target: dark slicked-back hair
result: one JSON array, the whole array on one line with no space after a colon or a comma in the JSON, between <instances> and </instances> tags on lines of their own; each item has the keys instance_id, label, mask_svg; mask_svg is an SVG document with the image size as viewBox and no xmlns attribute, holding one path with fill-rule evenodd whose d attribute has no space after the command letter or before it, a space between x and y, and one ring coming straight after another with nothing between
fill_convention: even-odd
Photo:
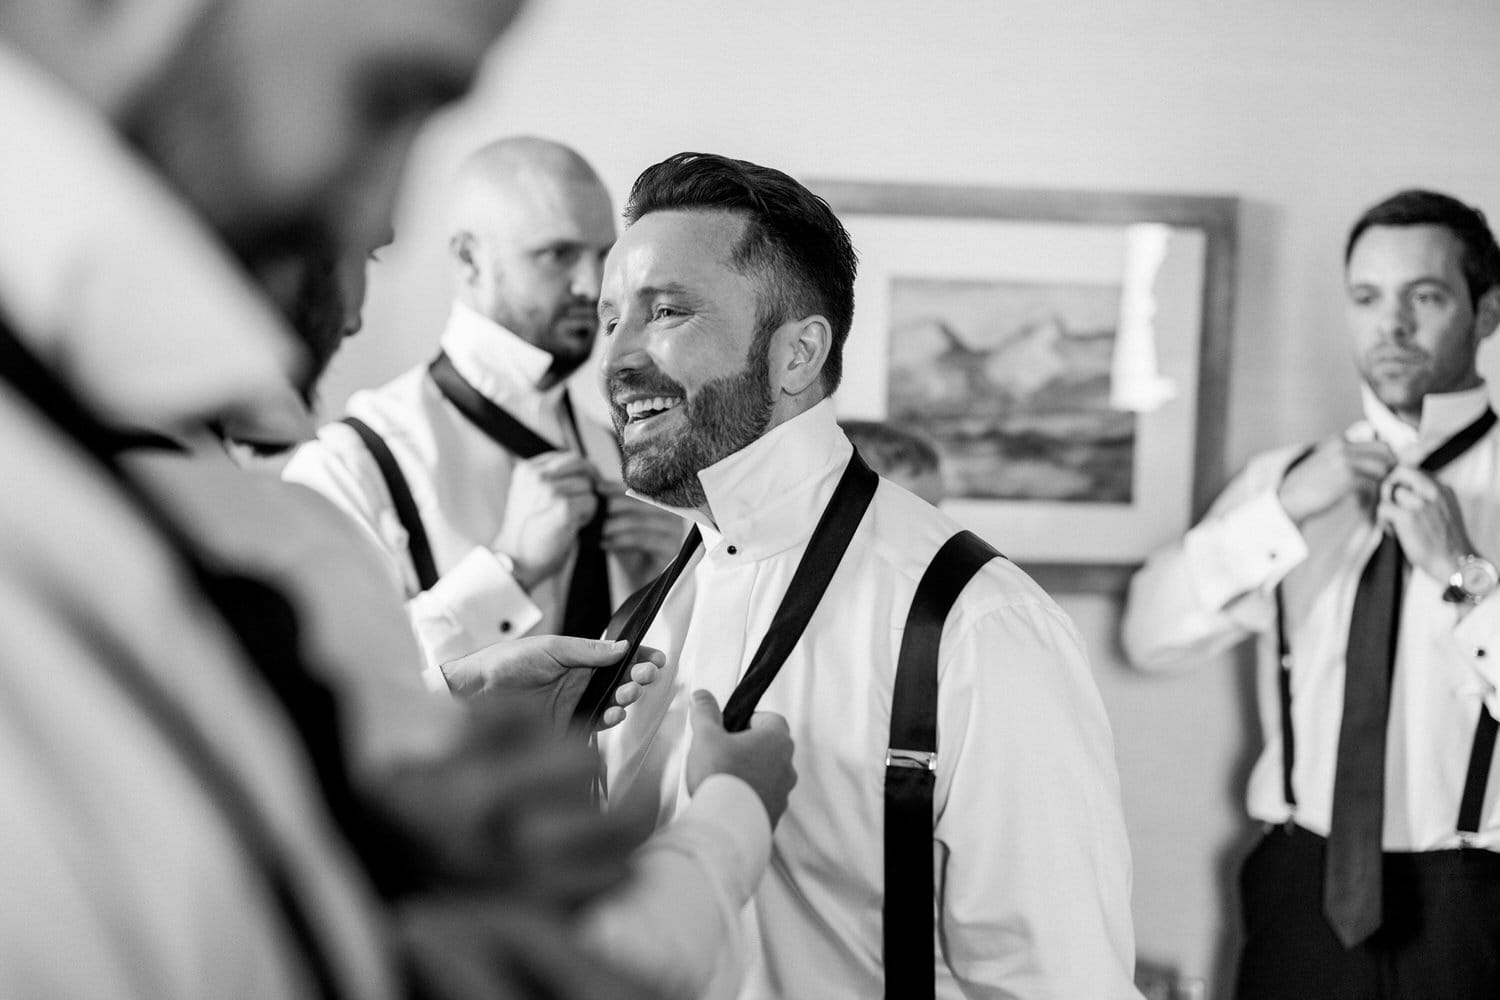
<instances>
[{"instance_id":1,"label":"dark slicked-back hair","mask_svg":"<svg viewBox=\"0 0 1500 1000\"><path fill-rule=\"evenodd\" d=\"M1366 210L1352 226L1345 248L1346 267L1358 238L1370 227L1397 227L1421 225L1438 225L1447 228L1458 238L1463 247L1461 266L1474 305L1488 291L1500 284L1500 249L1482 211L1445 194L1421 189L1409 189L1398 192Z\"/></svg>"},{"instance_id":2,"label":"dark slicked-back hair","mask_svg":"<svg viewBox=\"0 0 1500 1000\"><path fill-rule=\"evenodd\" d=\"M731 266L759 280L757 340L751 355L763 349L771 333L786 322L814 315L824 315L831 327L832 345L821 373L825 392L831 394L841 381L843 348L851 326L857 257L847 232L826 202L785 173L756 164L712 154L682 152L646 169L635 181L624 214L628 225L655 211L680 210L725 211L746 217L746 229L730 260Z\"/></svg>"}]
</instances>

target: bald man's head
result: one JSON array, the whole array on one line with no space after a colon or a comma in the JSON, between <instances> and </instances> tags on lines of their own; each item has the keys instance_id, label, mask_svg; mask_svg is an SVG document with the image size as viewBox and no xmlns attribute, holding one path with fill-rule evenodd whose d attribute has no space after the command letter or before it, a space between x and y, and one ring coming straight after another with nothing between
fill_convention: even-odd
<instances>
[{"instance_id":1,"label":"bald man's head","mask_svg":"<svg viewBox=\"0 0 1500 1000\"><path fill-rule=\"evenodd\" d=\"M567 147L536 137L515 137L494 142L473 153L458 172L453 203L450 245L456 270L456 293L458 300L554 357L548 385L566 377L588 358L597 328L596 310L604 258L615 239L615 220L610 198L598 176L581 156Z\"/></svg>"}]
</instances>

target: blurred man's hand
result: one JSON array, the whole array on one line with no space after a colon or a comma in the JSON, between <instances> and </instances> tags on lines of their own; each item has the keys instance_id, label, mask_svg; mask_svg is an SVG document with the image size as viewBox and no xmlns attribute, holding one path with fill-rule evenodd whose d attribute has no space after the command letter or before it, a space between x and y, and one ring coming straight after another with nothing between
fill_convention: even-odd
<instances>
[{"instance_id":1,"label":"blurred man's hand","mask_svg":"<svg viewBox=\"0 0 1500 1000\"><path fill-rule=\"evenodd\" d=\"M1327 509L1350 494L1358 497L1367 510L1373 512L1380 483L1395 465L1395 457L1389 446L1379 441L1353 441L1340 437L1321 442L1311 454L1288 473L1278 491L1279 500L1289 517L1298 524Z\"/></svg>"},{"instance_id":2,"label":"blurred man's hand","mask_svg":"<svg viewBox=\"0 0 1500 1000\"><path fill-rule=\"evenodd\" d=\"M599 503L597 470L584 458L574 453L557 451L517 462L512 473L503 524L491 548L511 558L517 583L528 590L560 572L576 542L578 531L592 519Z\"/></svg>"}]
</instances>

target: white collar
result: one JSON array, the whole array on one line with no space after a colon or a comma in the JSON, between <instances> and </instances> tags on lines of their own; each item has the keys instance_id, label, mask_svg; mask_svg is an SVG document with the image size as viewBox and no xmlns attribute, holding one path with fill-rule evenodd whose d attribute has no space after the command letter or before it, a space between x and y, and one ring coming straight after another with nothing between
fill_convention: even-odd
<instances>
[{"instance_id":1,"label":"white collar","mask_svg":"<svg viewBox=\"0 0 1500 1000\"><path fill-rule=\"evenodd\" d=\"M172 433L220 416L268 440L298 441L310 437L313 424L293 385L307 358L279 317L210 234L86 104L12 50L0 45L0 134L10 137L0 168L0 304L19 336L111 422Z\"/></svg>"},{"instance_id":2,"label":"white collar","mask_svg":"<svg viewBox=\"0 0 1500 1000\"><path fill-rule=\"evenodd\" d=\"M508 329L460 302L454 301L441 341L442 347L466 381L490 400L502 406L535 399L539 396L548 401L560 399L567 380L544 391L538 385L551 369L553 358L548 352L529 343Z\"/></svg>"},{"instance_id":3,"label":"white collar","mask_svg":"<svg viewBox=\"0 0 1500 1000\"><path fill-rule=\"evenodd\" d=\"M1367 384L1360 383L1365 420L1376 436L1390 446L1403 462L1415 463L1461 429L1479 417L1490 403L1487 386L1482 382L1478 387L1449 393L1431 394L1424 396L1419 428L1412 427L1381 402Z\"/></svg>"},{"instance_id":4,"label":"white collar","mask_svg":"<svg viewBox=\"0 0 1500 1000\"><path fill-rule=\"evenodd\" d=\"M757 440L698 473L713 514L712 520L699 510L660 506L697 523L710 553L723 541L734 545L742 558L761 559L804 542L814 529L854 449L837 424L833 401L826 399L772 429Z\"/></svg>"}]
</instances>

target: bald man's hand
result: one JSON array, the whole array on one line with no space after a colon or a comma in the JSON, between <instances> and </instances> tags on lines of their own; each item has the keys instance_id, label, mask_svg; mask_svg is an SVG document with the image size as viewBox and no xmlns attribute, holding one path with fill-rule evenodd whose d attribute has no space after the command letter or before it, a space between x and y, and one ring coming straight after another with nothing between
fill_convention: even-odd
<instances>
[{"instance_id":1,"label":"bald man's hand","mask_svg":"<svg viewBox=\"0 0 1500 1000\"><path fill-rule=\"evenodd\" d=\"M561 571L582 527L590 521L597 509L599 476L593 466L583 457L571 452L550 452L517 462L512 472L502 526L491 548L511 558L516 581L528 590Z\"/></svg>"},{"instance_id":2,"label":"bald man's hand","mask_svg":"<svg viewBox=\"0 0 1500 1000\"><path fill-rule=\"evenodd\" d=\"M798 780L792 761L794 746L785 717L769 712L757 712L752 716L749 730L733 734L724 729L721 709L713 695L705 690L697 690L692 695L691 718L693 737L685 766L687 786L691 795L709 775L720 773L732 775L746 782L761 799L773 829L785 811L789 795Z\"/></svg>"}]
</instances>

